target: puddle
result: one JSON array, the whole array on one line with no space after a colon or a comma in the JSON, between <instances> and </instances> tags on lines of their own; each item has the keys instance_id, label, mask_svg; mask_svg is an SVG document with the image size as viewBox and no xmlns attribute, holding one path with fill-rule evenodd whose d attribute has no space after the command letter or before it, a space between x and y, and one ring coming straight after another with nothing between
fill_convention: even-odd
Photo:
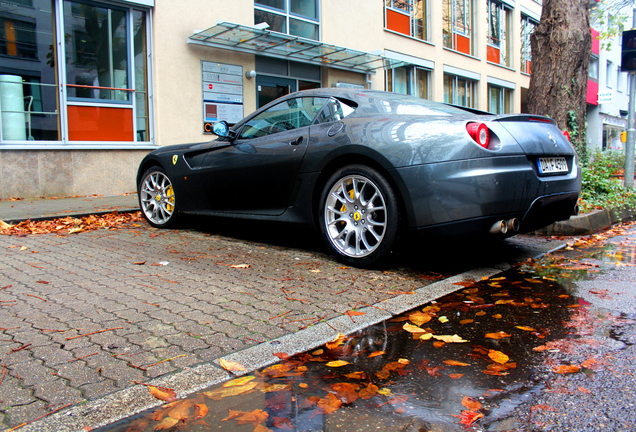
<instances>
[{"instance_id":1,"label":"puddle","mask_svg":"<svg viewBox=\"0 0 636 432\"><path fill-rule=\"evenodd\" d=\"M544 388L549 368L544 364L545 350L556 349L550 343L572 340L608 328L586 318L588 302L577 296L573 281L586 280L612 266L636 263L636 249L634 245L613 244L561 251L484 281L466 281L457 291L434 302L311 351L288 358L281 352L279 363L194 394L189 397L96 430L101 432L152 431L156 430L257 432L272 431L365 431L376 430L399 431L500 431L520 428L513 414L514 410ZM613 329L612 337L619 341L622 333Z\"/></svg>"}]
</instances>

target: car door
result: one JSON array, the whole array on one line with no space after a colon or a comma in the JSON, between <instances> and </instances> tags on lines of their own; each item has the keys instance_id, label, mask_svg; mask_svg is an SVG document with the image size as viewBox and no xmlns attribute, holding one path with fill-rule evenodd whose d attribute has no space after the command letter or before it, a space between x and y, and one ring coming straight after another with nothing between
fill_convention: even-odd
<instances>
[{"instance_id":1,"label":"car door","mask_svg":"<svg viewBox=\"0 0 636 432\"><path fill-rule=\"evenodd\" d=\"M296 176L309 142L310 126L327 99L310 97L299 97L285 100L257 114L243 124L231 145L212 151L206 155L201 177L210 210L215 212L270 215L278 215L283 213L290 203L290 198L296 183Z\"/></svg>"}]
</instances>

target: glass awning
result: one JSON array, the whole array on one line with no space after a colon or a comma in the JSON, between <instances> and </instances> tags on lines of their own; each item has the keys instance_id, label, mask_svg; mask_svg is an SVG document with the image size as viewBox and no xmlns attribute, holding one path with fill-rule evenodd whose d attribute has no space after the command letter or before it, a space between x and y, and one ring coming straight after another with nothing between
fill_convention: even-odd
<instances>
[{"instance_id":1,"label":"glass awning","mask_svg":"<svg viewBox=\"0 0 636 432\"><path fill-rule=\"evenodd\" d=\"M375 73L376 69L396 67L404 63L377 54L369 53L286 34L258 28L225 22L221 22L210 28L192 35L187 39L189 43L278 58L371 74Z\"/></svg>"}]
</instances>

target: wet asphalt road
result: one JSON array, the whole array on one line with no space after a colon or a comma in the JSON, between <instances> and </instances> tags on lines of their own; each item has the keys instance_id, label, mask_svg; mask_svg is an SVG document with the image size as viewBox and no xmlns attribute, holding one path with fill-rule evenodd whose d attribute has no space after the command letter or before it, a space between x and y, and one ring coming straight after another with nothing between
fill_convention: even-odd
<instances>
[{"instance_id":1,"label":"wet asphalt road","mask_svg":"<svg viewBox=\"0 0 636 432\"><path fill-rule=\"evenodd\" d=\"M564 343L547 352L547 365L583 365L581 372L554 376L548 372L537 374L536 380L545 386L536 396L515 411L514 416L522 422L523 430L534 431L636 431L636 228L632 227L603 242L596 253L581 255L555 254L575 260L569 268L574 268L561 279L569 286L573 294L581 298L581 307L568 323L571 336Z\"/></svg>"}]
</instances>

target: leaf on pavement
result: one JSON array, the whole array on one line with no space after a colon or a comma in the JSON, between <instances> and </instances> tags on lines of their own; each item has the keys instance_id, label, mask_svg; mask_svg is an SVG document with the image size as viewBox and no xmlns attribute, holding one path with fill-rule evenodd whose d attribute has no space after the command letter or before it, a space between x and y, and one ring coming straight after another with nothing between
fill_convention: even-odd
<instances>
[{"instance_id":1,"label":"leaf on pavement","mask_svg":"<svg viewBox=\"0 0 636 432\"><path fill-rule=\"evenodd\" d=\"M345 314L351 317L354 316L359 316L366 315L366 312L354 311L355 310L350 310L345 313Z\"/></svg>"},{"instance_id":2,"label":"leaf on pavement","mask_svg":"<svg viewBox=\"0 0 636 432\"><path fill-rule=\"evenodd\" d=\"M432 337L438 340L440 340L447 343L461 343L468 342L468 341L463 339L459 336L456 334L454 335L432 335Z\"/></svg>"},{"instance_id":3,"label":"leaf on pavement","mask_svg":"<svg viewBox=\"0 0 636 432\"><path fill-rule=\"evenodd\" d=\"M334 360L336 361L331 361L326 363L326 366L331 367L341 367L350 364L349 362L342 360Z\"/></svg>"},{"instance_id":4,"label":"leaf on pavement","mask_svg":"<svg viewBox=\"0 0 636 432\"><path fill-rule=\"evenodd\" d=\"M511 335L506 333L502 331L498 331L500 332L488 333L484 336L487 338L496 339L501 339L509 337L511 337Z\"/></svg>"},{"instance_id":5,"label":"leaf on pavement","mask_svg":"<svg viewBox=\"0 0 636 432\"><path fill-rule=\"evenodd\" d=\"M137 384L145 385L149 390L152 395L158 399L167 402L171 402L175 401L177 397L176 393L173 389L164 387L153 386L147 384L139 383Z\"/></svg>"},{"instance_id":6,"label":"leaf on pavement","mask_svg":"<svg viewBox=\"0 0 636 432\"><path fill-rule=\"evenodd\" d=\"M371 358L383 355L385 354L385 351L375 351L367 356L367 358Z\"/></svg>"},{"instance_id":7,"label":"leaf on pavement","mask_svg":"<svg viewBox=\"0 0 636 432\"><path fill-rule=\"evenodd\" d=\"M471 397L465 396L462 400L462 405L466 408L471 411L477 411L481 409L482 408L482 404L477 400Z\"/></svg>"},{"instance_id":8,"label":"leaf on pavement","mask_svg":"<svg viewBox=\"0 0 636 432\"><path fill-rule=\"evenodd\" d=\"M319 399L317 405L321 411L322 411L326 414L330 414L338 410L342 405L342 401L332 394L330 392L325 398Z\"/></svg>"},{"instance_id":9,"label":"leaf on pavement","mask_svg":"<svg viewBox=\"0 0 636 432\"><path fill-rule=\"evenodd\" d=\"M247 376L244 376L227 382L223 383L222 387L228 387L239 386L244 385L251 381L255 379L255 376L251 375Z\"/></svg>"},{"instance_id":10,"label":"leaf on pavement","mask_svg":"<svg viewBox=\"0 0 636 432\"><path fill-rule=\"evenodd\" d=\"M552 369L554 373L562 374L575 373L580 371L580 366L574 365L560 365L558 366L557 366Z\"/></svg>"},{"instance_id":11,"label":"leaf on pavement","mask_svg":"<svg viewBox=\"0 0 636 432\"><path fill-rule=\"evenodd\" d=\"M462 411L461 415L453 415L456 417L460 418L460 423L464 425L471 425L477 420L485 416L481 413L479 413L471 411Z\"/></svg>"},{"instance_id":12,"label":"leaf on pavement","mask_svg":"<svg viewBox=\"0 0 636 432\"><path fill-rule=\"evenodd\" d=\"M536 331L536 329L532 328L533 327L521 326L515 326L516 328L526 331Z\"/></svg>"},{"instance_id":13,"label":"leaf on pavement","mask_svg":"<svg viewBox=\"0 0 636 432\"><path fill-rule=\"evenodd\" d=\"M509 356L502 352L495 350L489 350L488 355L489 358L495 362L500 364L504 364L508 362L509 360Z\"/></svg>"},{"instance_id":14,"label":"leaf on pavement","mask_svg":"<svg viewBox=\"0 0 636 432\"><path fill-rule=\"evenodd\" d=\"M454 360L443 360L443 363L447 365L454 366L469 366L471 365L467 363Z\"/></svg>"},{"instance_id":15,"label":"leaf on pavement","mask_svg":"<svg viewBox=\"0 0 636 432\"><path fill-rule=\"evenodd\" d=\"M223 387L209 391L203 392L204 395L214 400L220 400L223 398L228 397L235 396L247 393L253 390L258 384L256 381L251 381L246 384L241 386Z\"/></svg>"},{"instance_id":16,"label":"leaf on pavement","mask_svg":"<svg viewBox=\"0 0 636 432\"><path fill-rule=\"evenodd\" d=\"M411 313L408 315L409 322L410 320L414 325L419 326L428 322L432 319L431 315L420 311L416 311Z\"/></svg>"},{"instance_id":17,"label":"leaf on pavement","mask_svg":"<svg viewBox=\"0 0 636 432\"><path fill-rule=\"evenodd\" d=\"M231 372L236 372L245 371L247 370L244 366L237 362L231 361L226 360L221 358L219 361L220 366L224 369Z\"/></svg>"},{"instance_id":18,"label":"leaf on pavement","mask_svg":"<svg viewBox=\"0 0 636 432\"><path fill-rule=\"evenodd\" d=\"M328 341L325 345L327 349L332 350L343 344L345 340L346 336L342 333L338 333L334 339L329 342Z\"/></svg>"},{"instance_id":19,"label":"leaf on pavement","mask_svg":"<svg viewBox=\"0 0 636 432\"><path fill-rule=\"evenodd\" d=\"M375 385L371 383L369 383L366 387L360 390L359 393L360 398L367 400L372 398L373 397L377 394L378 394L379 390L378 386Z\"/></svg>"},{"instance_id":20,"label":"leaf on pavement","mask_svg":"<svg viewBox=\"0 0 636 432\"><path fill-rule=\"evenodd\" d=\"M426 330L425 330L420 327L413 325L409 323L405 323L403 326L403 329L408 332L413 333L427 333Z\"/></svg>"},{"instance_id":21,"label":"leaf on pavement","mask_svg":"<svg viewBox=\"0 0 636 432\"><path fill-rule=\"evenodd\" d=\"M331 385L332 389L336 391L336 395L344 404L348 404L353 402L358 399L359 396L357 392L361 386L359 384L347 383L335 383Z\"/></svg>"},{"instance_id":22,"label":"leaf on pavement","mask_svg":"<svg viewBox=\"0 0 636 432\"><path fill-rule=\"evenodd\" d=\"M366 380L368 377L366 373L362 371L357 371L359 372L354 372L344 375L346 378L355 379Z\"/></svg>"},{"instance_id":23,"label":"leaf on pavement","mask_svg":"<svg viewBox=\"0 0 636 432\"><path fill-rule=\"evenodd\" d=\"M267 412L260 409L256 409L252 411L247 411L229 410L229 416L221 421L236 420L239 425L243 425L251 423L255 425L266 421L269 416Z\"/></svg>"},{"instance_id":24,"label":"leaf on pavement","mask_svg":"<svg viewBox=\"0 0 636 432\"><path fill-rule=\"evenodd\" d=\"M231 265L228 267L232 268L241 269L246 269L251 267L251 265L249 264L237 264L235 265Z\"/></svg>"},{"instance_id":25,"label":"leaf on pavement","mask_svg":"<svg viewBox=\"0 0 636 432\"><path fill-rule=\"evenodd\" d=\"M206 416L209 410L208 406L205 404L195 404L194 407L194 419L197 420L202 418Z\"/></svg>"}]
</instances>

